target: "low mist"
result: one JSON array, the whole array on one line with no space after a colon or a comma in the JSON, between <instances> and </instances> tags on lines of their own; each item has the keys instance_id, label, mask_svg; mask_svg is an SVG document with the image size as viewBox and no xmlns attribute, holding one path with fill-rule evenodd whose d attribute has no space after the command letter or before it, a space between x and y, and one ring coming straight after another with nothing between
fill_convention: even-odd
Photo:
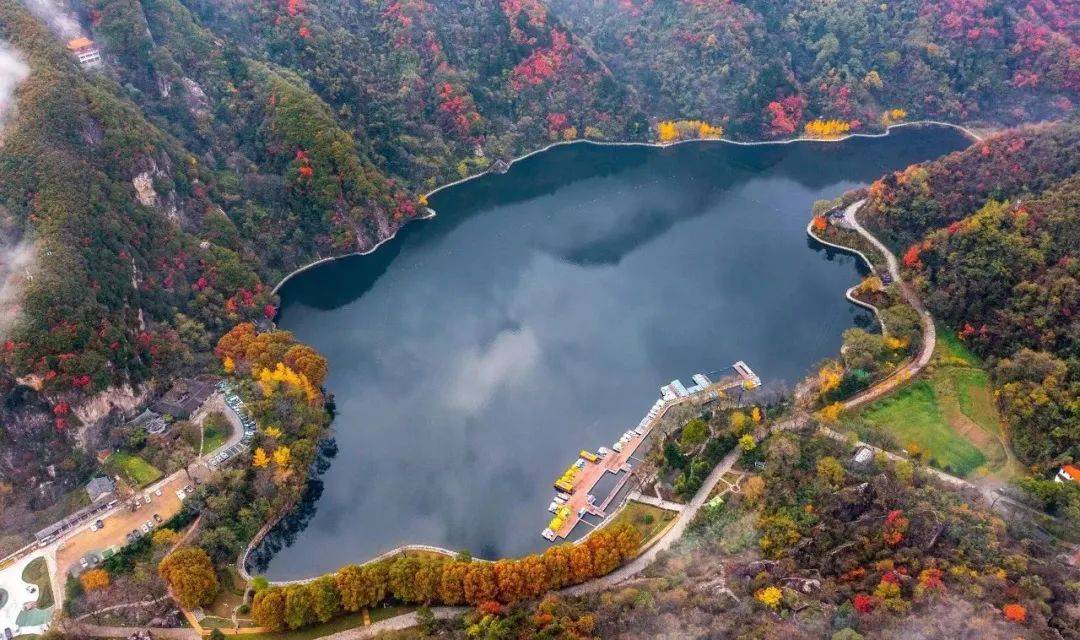
<instances>
[{"instance_id":1,"label":"low mist","mask_svg":"<svg viewBox=\"0 0 1080 640\"><path fill-rule=\"evenodd\" d=\"M57 36L65 40L73 39L82 35L82 31L77 21L59 7L51 0L23 0L28 9L37 17L47 23Z\"/></svg>"},{"instance_id":2,"label":"low mist","mask_svg":"<svg viewBox=\"0 0 1080 640\"><path fill-rule=\"evenodd\" d=\"M21 58L7 43L0 41L0 142L2 142L2 128L6 123L6 119L14 105L14 92L19 83L23 81L29 74L29 68Z\"/></svg>"}]
</instances>

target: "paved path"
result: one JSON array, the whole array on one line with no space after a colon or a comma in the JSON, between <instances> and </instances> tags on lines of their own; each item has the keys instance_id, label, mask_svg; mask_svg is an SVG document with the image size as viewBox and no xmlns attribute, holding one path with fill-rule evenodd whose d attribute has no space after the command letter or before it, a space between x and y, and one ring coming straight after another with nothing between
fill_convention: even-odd
<instances>
[{"instance_id":1,"label":"paved path","mask_svg":"<svg viewBox=\"0 0 1080 640\"><path fill-rule=\"evenodd\" d=\"M891 392L911 379L925 368L930 361L936 345L936 330L932 316L926 310L910 285L901 279L899 264L892 251L861 225L856 218L856 213L866 203L865 198L849 205L844 212L844 223L865 238L884 255L889 274L900 287L901 294L905 301L919 313L922 330L922 343L920 351L915 358L895 371L879 383L844 402L844 409L848 410L869 403Z\"/></svg>"},{"instance_id":2,"label":"paved path","mask_svg":"<svg viewBox=\"0 0 1080 640\"><path fill-rule=\"evenodd\" d=\"M653 563L660 552L667 550L682 536L700 509L706 502L717 484L742 455L741 449L736 447L716 465L694 497L679 513L673 526L642 554L611 573L583 584L566 588L561 592L565 595L576 596L608 589L635 576ZM807 416L797 416L789 420L771 427L773 431L797 429L806 424Z\"/></svg>"},{"instance_id":3,"label":"paved path","mask_svg":"<svg viewBox=\"0 0 1080 640\"><path fill-rule=\"evenodd\" d=\"M416 627L419 623L417 612L411 612L370 624L341 631L321 637L326 640L360 640L372 638L382 633ZM69 630L77 634L93 637L123 638L148 627L115 627L75 623L70 625ZM202 636L193 629L187 628L149 628L154 636L179 640L201 640ZM431 609L435 618L441 620L452 619L471 610L466 607L435 607ZM230 630L223 630L228 636Z\"/></svg>"},{"instance_id":4,"label":"paved path","mask_svg":"<svg viewBox=\"0 0 1080 640\"><path fill-rule=\"evenodd\" d=\"M658 497L645 495L639 491L635 491L627 495L627 500L636 501L666 510L682 512L685 509L686 505L669 501Z\"/></svg>"},{"instance_id":5,"label":"paved path","mask_svg":"<svg viewBox=\"0 0 1080 640\"><path fill-rule=\"evenodd\" d=\"M23 556L29 559L41 555L46 558L55 597L55 611L62 611L67 571L86 551L103 549L115 545L122 546L127 543L124 537L131 528L129 520L133 518L140 522L148 518L150 513L158 513L166 520L179 511L180 501L175 498L175 490L189 483L186 469L181 469L147 487L136 492L136 494L151 497L152 503L149 508L132 514L127 500L121 500L113 509L98 514L61 535L57 540L39 550L33 550ZM192 417L192 420L201 423L210 412L222 410L232 426L232 432L224 444L216 450L196 459L188 467L204 466L206 457L240 442L243 435L243 427L237 415L225 405L221 392L214 392ZM96 520L108 521L105 528L96 532L90 532L89 527ZM163 496L156 496L155 490L161 488ZM109 520L113 516L120 517Z\"/></svg>"},{"instance_id":6,"label":"paved path","mask_svg":"<svg viewBox=\"0 0 1080 640\"><path fill-rule=\"evenodd\" d=\"M350 629L321 637L325 640L360 640L370 638L385 632L405 629L419 625L419 621L416 612L412 612L374 623L369 626ZM437 607L430 609L437 620L451 619L470 611L469 607Z\"/></svg>"},{"instance_id":7,"label":"paved path","mask_svg":"<svg viewBox=\"0 0 1080 640\"><path fill-rule=\"evenodd\" d=\"M70 623L65 627L64 631L73 635L82 636L112 638L125 638L138 631L145 631L148 627L118 627L95 625L80 623ZM198 635L195 630L188 628L150 628L154 637L167 638L178 640L201 640L202 636Z\"/></svg>"}]
</instances>

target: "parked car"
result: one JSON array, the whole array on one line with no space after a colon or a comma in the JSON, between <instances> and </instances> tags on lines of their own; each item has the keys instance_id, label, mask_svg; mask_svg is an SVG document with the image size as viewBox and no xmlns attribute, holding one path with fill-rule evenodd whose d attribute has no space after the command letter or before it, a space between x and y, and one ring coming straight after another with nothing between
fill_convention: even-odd
<instances>
[{"instance_id":1,"label":"parked car","mask_svg":"<svg viewBox=\"0 0 1080 640\"><path fill-rule=\"evenodd\" d=\"M144 533L148 533L151 531L152 527L152 523L151 521L147 521L147 522L143 524L141 528Z\"/></svg>"},{"instance_id":2,"label":"parked car","mask_svg":"<svg viewBox=\"0 0 1080 640\"><path fill-rule=\"evenodd\" d=\"M152 515L155 522L160 524L163 520L161 516L156 513Z\"/></svg>"},{"instance_id":3,"label":"parked car","mask_svg":"<svg viewBox=\"0 0 1080 640\"><path fill-rule=\"evenodd\" d=\"M158 488L156 488L154 492L156 496L161 496L162 494L162 490L159 486Z\"/></svg>"},{"instance_id":4,"label":"parked car","mask_svg":"<svg viewBox=\"0 0 1080 640\"><path fill-rule=\"evenodd\" d=\"M80 559L80 564L83 569L85 569L89 567L89 563L85 557L81 558Z\"/></svg>"},{"instance_id":5,"label":"parked car","mask_svg":"<svg viewBox=\"0 0 1080 640\"><path fill-rule=\"evenodd\" d=\"M138 529L133 529L130 533L130 534L133 538L137 538L141 535Z\"/></svg>"},{"instance_id":6,"label":"parked car","mask_svg":"<svg viewBox=\"0 0 1080 640\"><path fill-rule=\"evenodd\" d=\"M101 521L96 521L98 522L93 522L90 527L90 531L92 532L96 532L97 531L101 528L99 524L97 524Z\"/></svg>"}]
</instances>

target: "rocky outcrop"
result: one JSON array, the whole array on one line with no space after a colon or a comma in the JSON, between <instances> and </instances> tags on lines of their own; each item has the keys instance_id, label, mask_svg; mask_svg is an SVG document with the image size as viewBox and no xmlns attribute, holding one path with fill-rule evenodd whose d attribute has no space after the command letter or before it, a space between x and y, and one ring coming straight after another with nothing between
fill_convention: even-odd
<instances>
[{"instance_id":1,"label":"rocky outcrop","mask_svg":"<svg viewBox=\"0 0 1080 640\"><path fill-rule=\"evenodd\" d=\"M149 170L139 174L133 178L132 183L136 193L136 197L139 203L146 207L152 208L156 208L158 204L158 197L153 185L153 178Z\"/></svg>"},{"instance_id":2,"label":"rocky outcrop","mask_svg":"<svg viewBox=\"0 0 1080 640\"><path fill-rule=\"evenodd\" d=\"M72 407L72 411L83 424L93 424L107 416L114 408L126 414L134 410L147 399L148 388L145 384L134 388L126 384L119 387L111 387L91 397Z\"/></svg>"}]
</instances>

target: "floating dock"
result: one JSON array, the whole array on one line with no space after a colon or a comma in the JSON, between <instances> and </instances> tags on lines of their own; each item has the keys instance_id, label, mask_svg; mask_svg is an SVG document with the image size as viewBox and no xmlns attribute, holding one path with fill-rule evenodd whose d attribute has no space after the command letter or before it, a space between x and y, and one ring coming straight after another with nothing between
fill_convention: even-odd
<instances>
[{"instance_id":1,"label":"floating dock","mask_svg":"<svg viewBox=\"0 0 1080 640\"><path fill-rule=\"evenodd\" d=\"M553 483L559 494L549 507L555 515L541 533L544 538L553 542L567 537L586 513L605 519L610 503L630 478L630 459L670 408L686 402L709 402L717 400L732 389L752 389L761 385L761 380L745 362L739 360L732 367L733 374L724 376L715 382L701 372L691 377L695 384L688 388L677 379L660 388L661 396L635 428L625 432L611 448L600 447L597 455L582 449L578 459ZM616 473L625 472L607 496L597 505L592 490L605 473Z\"/></svg>"}]
</instances>

